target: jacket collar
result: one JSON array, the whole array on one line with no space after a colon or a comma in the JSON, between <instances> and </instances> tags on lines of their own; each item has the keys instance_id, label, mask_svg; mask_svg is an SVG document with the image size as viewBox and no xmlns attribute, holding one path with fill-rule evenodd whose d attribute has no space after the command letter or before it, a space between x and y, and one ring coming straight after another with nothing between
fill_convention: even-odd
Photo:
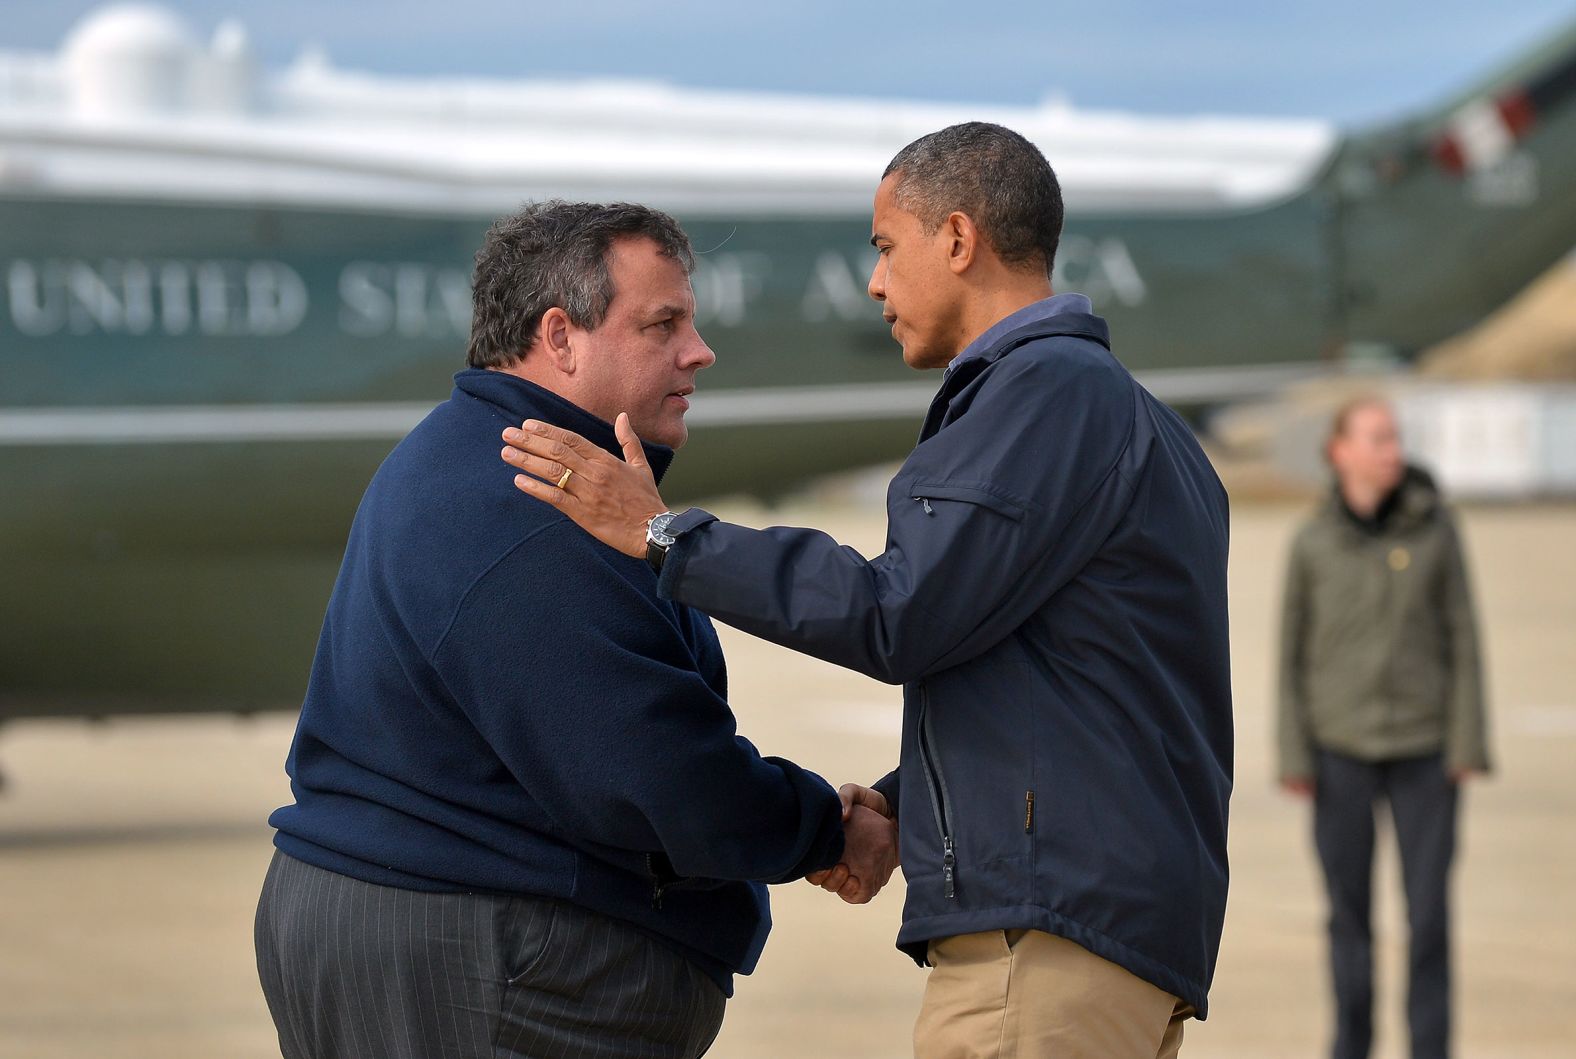
<instances>
[{"instance_id":1,"label":"jacket collar","mask_svg":"<svg viewBox=\"0 0 1576 1059\"><path fill-rule=\"evenodd\" d=\"M1036 320L998 336L995 342L983 349L971 350L967 358L959 357L948 369L927 414L920 436L922 440L931 436L940 428L953 398L986 369L1025 343L1036 339L1057 336L1077 337L1094 341L1109 350L1109 329L1104 319L1091 313L1063 311Z\"/></svg>"},{"instance_id":2,"label":"jacket collar","mask_svg":"<svg viewBox=\"0 0 1576 1059\"><path fill-rule=\"evenodd\" d=\"M1000 334L992 344L971 354L966 361L961 357L948 378L971 378L985 367L1001 359L1023 344L1034 339L1053 336L1070 336L1093 340L1109 350L1110 345L1108 325L1104 319L1091 313L1064 311L1034 321Z\"/></svg>"},{"instance_id":3,"label":"jacket collar","mask_svg":"<svg viewBox=\"0 0 1576 1059\"><path fill-rule=\"evenodd\" d=\"M1433 516L1440 503L1438 488L1427 471L1415 466L1408 466L1400 483L1380 502L1373 515L1365 518L1353 512L1346 503L1338 482L1333 483L1329 507L1333 515L1346 524L1368 535L1379 536L1391 530L1404 531L1424 522Z\"/></svg>"},{"instance_id":4,"label":"jacket collar","mask_svg":"<svg viewBox=\"0 0 1576 1059\"><path fill-rule=\"evenodd\" d=\"M526 418L535 418L572 431L622 459L622 450L617 440L613 425L542 386L508 373L484 369L467 369L454 375L455 396L462 394L493 406L505 422L517 426ZM659 485L676 454L672 448L642 441L645 456Z\"/></svg>"},{"instance_id":5,"label":"jacket collar","mask_svg":"<svg viewBox=\"0 0 1576 1059\"><path fill-rule=\"evenodd\" d=\"M1091 317L1094 311L1089 297L1079 293L1069 292L1052 295L1023 307L994 323L968 344L965 348L947 367L949 373L959 366L989 351L1002 339L1016 330L1046 321L1052 317L1070 313Z\"/></svg>"}]
</instances>

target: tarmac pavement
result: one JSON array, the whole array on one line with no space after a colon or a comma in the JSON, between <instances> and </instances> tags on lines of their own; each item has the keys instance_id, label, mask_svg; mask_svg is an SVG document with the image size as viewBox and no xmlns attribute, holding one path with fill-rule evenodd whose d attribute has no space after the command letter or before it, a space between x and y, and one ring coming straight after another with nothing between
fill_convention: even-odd
<instances>
[{"instance_id":1,"label":"tarmac pavement","mask_svg":"<svg viewBox=\"0 0 1576 1059\"><path fill-rule=\"evenodd\" d=\"M217 716L123 720L100 724L69 720L17 722L0 730L0 896L0 1057L22 1059L238 1059L279 1055L254 970L250 920L271 848L266 815L290 796L282 768L294 717L276 714L247 719ZM1576 1049L1576 517L1574 506L1475 508L1463 518L1486 640L1498 774L1468 791L1456 888L1458 1052L1465 1059L1552 1059ZM1234 513L1231 597L1238 754L1231 827L1234 881L1209 1022L1189 1024L1183 1055L1201 1059L1309 1057L1323 1054L1329 1016L1324 964L1323 904L1310 844L1307 807L1273 788L1271 769L1273 664L1282 565L1300 507L1239 505ZM740 983L712 1057L739 1059L838 1054L865 1059L905 1056L925 973L892 947L903 898L900 878L870 906L851 907L803 883L774 890L774 933L758 972ZM836 782L875 780L896 762L899 691L723 629L740 729L765 752L790 756ZM1402 1014L1405 931L1393 848L1381 846L1378 923L1381 999L1379 1059L1405 1055ZM720 510L745 522L819 525L868 554L882 547L883 517L866 505L842 503L771 511L738 504Z\"/></svg>"}]
</instances>

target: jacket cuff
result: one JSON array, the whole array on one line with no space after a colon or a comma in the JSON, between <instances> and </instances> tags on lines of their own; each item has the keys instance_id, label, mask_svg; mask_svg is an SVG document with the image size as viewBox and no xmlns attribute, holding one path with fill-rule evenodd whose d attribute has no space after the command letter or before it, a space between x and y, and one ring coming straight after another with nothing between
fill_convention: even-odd
<instances>
[{"instance_id":1,"label":"jacket cuff","mask_svg":"<svg viewBox=\"0 0 1576 1059\"><path fill-rule=\"evenodd\" d=\"M1282 781L1290 779L1314 779L1317 775L1317 761L1312 747L1300 744L1294 747L1282 746L1278 770L1278 779Z\"/></svg>"},{"instance_id":2,"label":"jacket cuff","mask_svg":"<svg viewBox=\"0 0 1576 1059\"><path fill-rule=\"evenodd\" d=\"M675 543L668 549L658 580L658 593L661 598L672 601L675 597L675 590L681 579L695 541L695 531L709 523L718 521L716 516L701 508L691 508L677 515L667 528L667 533L675 538Z\"/></svg>"},{"instance_id":3,"label":"jacket cuff","mask_svg":"<svg viewBox=\"0 0 1576 1059\"><path fill-rule=\"evenodd\" d=\"M1469 770L1485 774L1492 772L1492 766L1487 753L1475 748L1462 750L1447 747L1445 756L1447 768L1453 771L1458 769Z\"/></svg>"},{"instance_id":4,"label":"jacket cuff","mask_svg":"<svg viewBox=\"0 0 1576 1059\"><path fill-rule=\"evenodd\" d=\"M872 789L881 793L886 799L891 813L892 819L896 820L898 816L900 800L900 770L895 769L871 785Z\"/></svg>"},{"instance_id":5,"label":"jacket cuff","mask_svg":"<svg viewBox=\"0 0 1576 1059\"><path fill-rule=\"evenodd\" d=\"M842 802L833 791L832 796L824 808L813 840L801 861L794 869L790 877L779 881L785 882L800 878L811 873L832 868L842 861L845 851L846 840L842 816ZM830 792L830 786L818 777L814 777L821 790ZM820 792L813 791L808 792L812 796ZM815 774L806 774L807 779Z\"/></svg>"}]
</instances>

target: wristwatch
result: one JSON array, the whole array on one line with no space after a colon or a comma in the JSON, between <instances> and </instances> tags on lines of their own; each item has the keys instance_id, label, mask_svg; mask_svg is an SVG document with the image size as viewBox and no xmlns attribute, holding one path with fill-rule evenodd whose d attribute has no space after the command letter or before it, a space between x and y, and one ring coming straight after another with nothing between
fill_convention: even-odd
<instances>
[{"instance_id":1,"label":"wristwatch","mask_svg":"<svg viewBox=\"0 0 1576 1059\"><path fill-rule=\"evenodd\" d=\"M676 513L669 511L654 516L647 524L646 541L646 560L653 570L660 573L669 548L676 542L676 538L666 532L668 525L677 517Z\"/></svg>"}]
</instances>

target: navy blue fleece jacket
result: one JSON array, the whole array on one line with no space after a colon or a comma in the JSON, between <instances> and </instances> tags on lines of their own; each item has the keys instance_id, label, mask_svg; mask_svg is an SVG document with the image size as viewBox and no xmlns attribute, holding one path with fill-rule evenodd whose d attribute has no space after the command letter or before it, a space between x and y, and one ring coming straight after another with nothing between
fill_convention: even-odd
<instances>
[{"instance_id":1,"label":"navy blue fleece jacket","mask_svg":"<svg viewBox=\"0 0 1576 1059\"><path fill-rule=\"evenodd\" d=\"M456 390L400 443L375 474L358 510L324 624L288 767L295 800L272 815L278 848L311 864L374 883L418 890L533 894L561 898L635 925L676 945L731 993L731 974L753 970L771 924L764 883L788 881L838 861L843 843L837 794L822 779L785 760L763 757L735 731L720 644L706 616L658 596L656 578L646 564L601 545L545 503L522 500L498 454L501 430L530 416L565 427L618 452L611 426L554 394L509 374L471 369L456 376ZM651 445L647 457L660 473L673 451Z\"/></svg>"}]
</instances>

